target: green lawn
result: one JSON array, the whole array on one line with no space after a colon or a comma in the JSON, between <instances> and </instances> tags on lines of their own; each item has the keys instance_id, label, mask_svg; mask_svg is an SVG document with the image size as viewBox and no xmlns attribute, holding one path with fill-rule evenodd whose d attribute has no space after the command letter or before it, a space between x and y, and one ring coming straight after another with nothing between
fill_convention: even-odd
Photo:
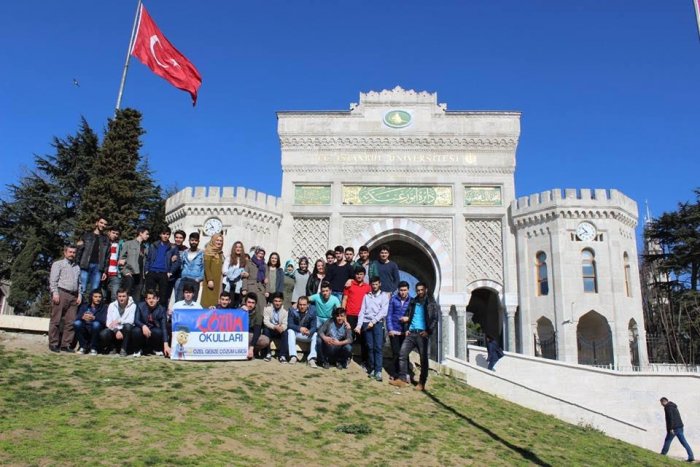
<instances>
[{"instance_id":1,"label":"green lawn","mask_svg":"<svg viewBox=\"0 0 700 467\"><path fill-rule=\"evenodd\" d=\"M595 430L570 425L548 416L513 405L445 377L431 375L426 393L398 389L366 379L355 365L349 370L313 370L302 365L281 365L276 362L223 362L211 363L173 362L153 357L137 359L9 351L0 348L0 464L47 465L153 465L158 464L255 465L485 465L663 465L674 462L656 454L606 437Z\"/></svg>"}]
</instances>

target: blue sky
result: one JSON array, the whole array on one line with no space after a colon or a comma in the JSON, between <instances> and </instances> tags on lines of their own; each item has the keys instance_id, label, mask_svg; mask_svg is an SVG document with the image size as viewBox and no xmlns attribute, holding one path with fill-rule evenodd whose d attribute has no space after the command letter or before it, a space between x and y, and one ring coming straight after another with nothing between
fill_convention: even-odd
<instances>
[{"instance_id":1,"label":"blue sky","mask_svg":"<svg viewBox=\"0 0 700 467\"><path fill-rule=\"evenodd\" d=\"M655 215L693 198L692 190L699 186L700 44L691 0L581 1L536 0L426 1L218 1L146 0L147 8L168 39L196 65L203 77L197 108L192 108L187 94L172 87L132 59L123 104L144 112L144 150L162 186L245 186L279 196L281 175L275 111L345 109L361 92L396 87L432 91L453 110L521 110L522 130L517 156L516 189L519 196L556 187L617 188L638 201L641 211L647 198ZM0 5L0 63L0 187L15 182L32 163L34 154L50 152L50 138L75 132L82 114L99 133L113 110L137 1L120 0L54 2L27 0Z\"/></svg>"}]
</instances>

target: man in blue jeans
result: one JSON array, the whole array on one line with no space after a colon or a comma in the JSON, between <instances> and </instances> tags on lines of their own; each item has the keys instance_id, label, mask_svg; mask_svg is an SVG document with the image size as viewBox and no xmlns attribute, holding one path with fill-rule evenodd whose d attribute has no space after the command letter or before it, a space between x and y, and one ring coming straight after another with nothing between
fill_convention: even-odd
<instances>
[{"instance_id":1,"label":"man in blue jeans","mask_svg":"<svg viewBox=\"0 0 700 467\"><path fill-rule=\"evenodd\" d=\"M317 368L316 357L317 359L317 321L315 312L309 310L309 304L307 296L300 296L297 300L297 307L289 309L288 314L287 330L288 342L287 347L291 356L290 360L290 364L295 364L298 360L296 352L296 343L301 342L310 343L307 361L308 365L313 368Z\"/></svg>"},{"instance_id":2,"label":"man in blue jeans","mask_svg":"<svg viewBox=\"0 0 700 467\"><path fill-rule=\"evenodd\" d=\"M99 217L95 224L95 228L91 231L84 233L78 243L78 249L76 254L76 258L81 270L80 294L83 295L86 290L91 291L100 287L100 282L106 279L106 269L108 261L108 252L110 247L110 243L104 232L107 226L108 221L103 217Z\"/></svg>"},{"instance_id":3,"label":"man in blue jeans","mask_svg":"<svg viewBox=\"0 0 700 467\"><path fill-rule=\"evenodd\" d=\"M694 462L694 455L692 450L685 438L683 431L684 426L676 404L670 401L666 397L661 397L660 402L664 409L667 433L661 453L662 455L666 455L669 449L674 437L678 437L678 439L686 450L688 458L687 459L688 462Z\"/></svg>"},{"instance_id":4,"label":"man in blue jeans","mask_svg":"<svg viewBox=\"0 0 700 467\"><path fill-rule=\"evenodd\" d=\"M103 295L100 289L94 289L90 295L90 301L82 304L77 314L74 324L74 330L77 337L82 354L98 355L99 339L101 330L105 328L107 316L107 308L103 302Z\"/></svg>"},{"instance_id":5,"label":"man in blue jeans","mask_svg":"<svg viewBox=\"0 0 700 467\"><path fill-rule=\"evenodd\" d=\"M406 328L406 334L399 353L399 363L400 369L398 377L389 383L394 386L403 387L409 385L409 377L408 358L411 351L416 348L420 356L420 365L421 369L419 381L415 388L418 392L424 390L428 378L430 337L437 329L440 310L432 296L428 294L427 284L419 281L416 285L416 297L412 299L405 314L398 320Z\"/></svg>"},{"instance_id":6,"label":"man in blue jeans","mask_svg":"<svg viewBox=\"0 0 700 467\"><path fill-rule=\"evenodd\" d=\"M370 279L371 290L363 299L362 305L355 330L356 334L364 334L369 359L367 369L368 377L373 378L380 382L382 381L383 356L384 328L383 320L387 316L390 298L390 294L383 293L381 289L381 282L379 276L375 276Z\"/></svg>"}]
</instances>

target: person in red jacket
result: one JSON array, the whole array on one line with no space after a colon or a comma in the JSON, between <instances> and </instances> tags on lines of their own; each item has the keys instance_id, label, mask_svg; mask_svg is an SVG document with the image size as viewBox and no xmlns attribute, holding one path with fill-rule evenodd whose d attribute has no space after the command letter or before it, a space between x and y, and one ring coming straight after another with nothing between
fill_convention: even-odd
<instances>
[{"instance_id":1,"label":"person in red jacket","mask_svg":"<svg viewBox=\"0 0 700 467\"><path fill-rule=\"evenodd\" d=\"M346 310L347 320L353 330L358 326L358 320L364 297L371 292L371 286L364 281L365 273L364 267L359 266L354 269L353 279L345 286L343 294L341 307ZM361 366L366 367L368 360L368 353L364 336L360 334L354 334L355 341L359 340L361 348Z\"/></svg>"}]
</instances>

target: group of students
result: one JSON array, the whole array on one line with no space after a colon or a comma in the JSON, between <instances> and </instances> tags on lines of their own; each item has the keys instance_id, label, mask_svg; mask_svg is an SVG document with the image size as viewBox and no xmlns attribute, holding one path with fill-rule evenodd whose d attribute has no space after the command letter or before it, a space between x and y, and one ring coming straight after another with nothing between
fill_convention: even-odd
<instances>
[{"instance_id":1,"label":"group of students","mask_svg":"<svg viewBox=\"0 0 700 467\"><path fill-rule=\"evenodd\" d=\"M368 246L359 247L357 259L353 248L339 246L326 252L326 258L316 260L312 270L307 257L282 262L278 253L267 255L263 247L254 247L247 254L240 240L234 243L228 256L223 253L223 235L214 233L204 249L199 249L199 233L190 233L187 246L185 231L175 231L175 243L170 242L171 229L162 228L157 241L147 244L151 232L140 227L134 239L121 242L119 229L107 226L107 221L100 217L92 230L81 238L75 260L80 269L80 293L91 290L78 311L73 324L82 353L118 351L121 355L152 353L170 355L171 310L181 308L239 308L249 311L249 356L271 361L270 342L276 340L276 358L283 363L297 364L296 343L304 343L309 349L306 361L310 367L346 367L351 360L353 343L360 343L361 363L369 377L382 382L383 352L386 332L392 350L393 364L389 371L392 384L401 386L409 382L408 353L417 348L421 359L421 375L417 388L423 388L427 378L429 337L437 328L439 308L423 282L416 283L415 298L410 297L408 283L400 280L398 266L391 259L389 245L380 246L377 260L371 261ZM102 284L110 299L103 297ZM173 293L175 303L169 307Z\"/></svg>"}]
</instances>

